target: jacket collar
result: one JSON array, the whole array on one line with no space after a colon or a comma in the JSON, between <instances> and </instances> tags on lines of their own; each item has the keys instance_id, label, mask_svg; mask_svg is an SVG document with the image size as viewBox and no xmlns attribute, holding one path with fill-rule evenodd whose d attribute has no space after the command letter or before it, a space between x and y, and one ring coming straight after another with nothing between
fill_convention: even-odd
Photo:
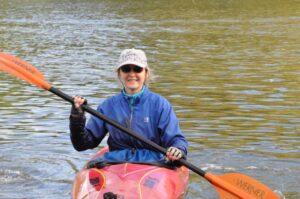
<instances>
[{"instance_id":1,"label":"jacket collar","mask_svg":"<svg viewBox=\"0 0 300 199\"><path fill-rule=\"evenodd\" d=\"M125 89L122 89L121 94L122 92L122 95L129 104L129 105L133 106L139 103L145 99L146 99L147 94L148 96L149 91L148 87L144 85L141 91L140 92L133 95L130 95L126 93Z\"/></svg>"}]
</instances>

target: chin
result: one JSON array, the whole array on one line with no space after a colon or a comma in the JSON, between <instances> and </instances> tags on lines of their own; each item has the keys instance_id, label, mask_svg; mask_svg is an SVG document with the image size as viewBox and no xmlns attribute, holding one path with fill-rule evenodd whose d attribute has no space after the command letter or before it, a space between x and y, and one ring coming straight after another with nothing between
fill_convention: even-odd
<instances>
[{"instance_id":1,"label":"chin","mask_svg":"<svg viewBox=\"0 0 300 199\"><path fill-rule=\"evenodd\" d=\"M138 92L139 88L140 87L127 87L128 91L129 89L131 93L135 93Z\"/></svg>"},{"instance_id":2,"label":"chin","mask_svg":"<svg viewBox=\"0 0 300 199\"><path fill-rule=\"evenodd\" d=\"M131 90L135 90L139 89L139 86L133 85L128 85L127 88Z\"/></svg>"}]
</instances>

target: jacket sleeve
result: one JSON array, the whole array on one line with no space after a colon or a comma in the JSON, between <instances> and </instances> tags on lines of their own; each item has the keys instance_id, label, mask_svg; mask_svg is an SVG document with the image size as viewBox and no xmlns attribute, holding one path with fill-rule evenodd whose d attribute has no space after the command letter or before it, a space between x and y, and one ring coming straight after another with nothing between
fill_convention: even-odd
<instances>
[{"instance_id":1,"label":"jacket sleeve","mask_svg":"<svg viewBox=\"0 0 300 199\"><path fill-rule=\"evenodd\" d=\"M172 146L177 148L183 151L186 156L187 154L188 142L182 133L179 126L179 122L171 105L166 99L165 101L160 109L161 111L159 120L159 124L158 126L161 137L161 139L163 147L167 148Z\"/></svg>"},{"instance_id":2,"label":"jacket sleeve","mask_svg":"<svg viewBox=\"0 0 300 199\"><path fill-rule=\"evenodd\" d=\"M104 137L106 133L105 134L104 132L102 136L99 136L99 132L102 126L98 124L100 119L98 119L92 116L86 125L86 117L81 113L77 111L72 107L70 118L69 129L70 127L70 137L74 148L78 151L83 151L85 150L94 148L98 146Z\"/></svg>"}]
</instances>

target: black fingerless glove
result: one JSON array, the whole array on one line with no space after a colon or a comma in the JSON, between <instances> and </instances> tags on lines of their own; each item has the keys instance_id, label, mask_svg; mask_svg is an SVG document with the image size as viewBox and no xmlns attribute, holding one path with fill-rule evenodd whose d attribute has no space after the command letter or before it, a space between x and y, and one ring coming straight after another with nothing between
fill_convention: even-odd
<instances>
[{"instance_id":1,"label":"black fingerless glove","mask_svg":"<svg viewBox=\"0 0 300 199\"><path fill-rule=\"evenodd\" d=\"M85 113L83 109L81 108L83 107L76 108L74 104L72 104L72 106L70 116L70 120L78 120L76 121L80 120L79 121L83 119L85 117ZM86 99L85 100L83 104L83 105L87 105L88 103Z\"/></svg>"}]
</instances>

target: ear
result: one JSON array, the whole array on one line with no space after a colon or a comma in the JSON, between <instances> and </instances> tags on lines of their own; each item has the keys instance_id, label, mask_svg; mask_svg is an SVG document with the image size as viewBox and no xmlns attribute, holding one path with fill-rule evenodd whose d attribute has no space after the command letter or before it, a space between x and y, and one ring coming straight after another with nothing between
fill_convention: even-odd
<instances>
[{"instance_id":1,"label":"ear","mask_svg":"<svg viewBox=\"0 0 300 199\"><path fill-rule=\"evenodd\" d=\"M121 82L120 74L120 70L115 71L117 72L117 76L120 82Z\"/></svg>"},{"instance_id":2,"label":"ear","mask_svg":"<svg viewBox=\"0 0 300 199\"><path fill-rule=\"evenodd\" d=\"M150 75L149 72L149 70L147 68L145 71L145 75L146 79L148 79Z\"/></svg>"}]
</instances>

